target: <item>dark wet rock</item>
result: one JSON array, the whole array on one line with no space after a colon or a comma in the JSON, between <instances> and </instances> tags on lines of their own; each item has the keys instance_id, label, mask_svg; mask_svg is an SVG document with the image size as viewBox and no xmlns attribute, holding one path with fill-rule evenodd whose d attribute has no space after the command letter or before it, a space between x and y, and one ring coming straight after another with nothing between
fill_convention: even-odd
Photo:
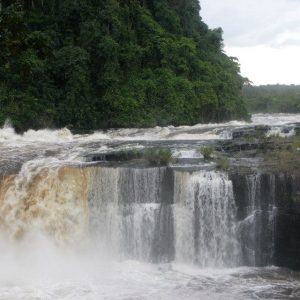
<instances>
[{"instance_id":1,"label":"dark wet rock","mask_svg":"<svg viewBox=\"0 0 300 300\"><path fill-rule=\"evenodd\" d=\"M232 137L234 140L239 139L243 139L252 140L256 138L260 138L264 136L271 128L272 127L266 126L254 126L252 127L238 128L232 131Z\"/></svg>"},{"instance_id":2,"label":"dark wet rock","mask_svg":"<svg viewBox=\"0 0 300 300\"><path fill-rule=\"evenodd\" d=\"M103 161L114 162L123 162L142 158L144 152L140 151L131 150L127 150L125 151L117 151L102 153L91 154L86 156L86 161L89 162Z\"/></svg>"},{"instance_id":3,"label":"dark wet rock","mask_svg":"<svg viewBox=\"0 0 300 300\"><path fill-rule=\"evenodd\" d=\"M300 122L298 123L296 123L294 128L296 136L300 136Z\"/></svg>"},{"instance_id":4,"label":"dark wet rock","mask_svg":"<svg viewBox=\"0 0 300 300\"><path fill-rule=\"evenodd\" d=\"M260 139L246 140L241 139L235 140L231 140L219 141L216 147L218 151L227 153L230 155L234 155L243 152L243 156L250 156L250 157L259 153L266 153L267 151L288 150L291 146L291 141L286 139L266 138L264 137Z\"/></svg>"},{"instance_id":5,"label":"dark wet rock","mask_svg":"<svg viewBox=\"0 0 300 300\"><path fill-rule=\"evenodd\" d=\"M220 152L225 152L231 154L238 152L244 151L257 150L262 148L262 144L259 142L255 141L251 142L238 140L239 141L234 141L228 140L230 141L221 141L219 144L218 150L222 151Z\"/></svg>"},{"instance_id":6,"label":"dark wet rock","mask_svg":"<svg viewBox=\"0 0 300 300\"><path fill-rule=\"evenodd\" d=\"M244 174L237 173L230 175L232 180L237 209L237 217L239 221L239 230L242 249L242 262L247 265L254 266L260 266L273 265L300 270L300 181L300 177L281 174L272 174L268 173L258 174Z\"/></svg>"},{"instance_id":7,"label":"dark wet rock","mask_svg":"<svg viewBox=\"0 0 300 300\"><path fill-rule=\"evenodd\" d=\"M61 151L60 149L53 149L55 150L50 149L49 150L45 150L45 154L44 152L45 157L49 157L53 156L54 157L58 155Z\"/></svg>"},{"instance_id":8,"label":"dark wet rock","mask_svg":"<svg viewBox=\"0 0 300 300\"><path fill-rule=\"evenodd\" d=\"M242 250L242 263L251 266L265 266L273 263L273 259L272 253L273 251L273 216L274 213L273 208L274 198L273 187L273 177L266 174L259 175L255 174L244 175L238 174L231 174L231 179L233 183L233 187L237 209L237 217L239 221L239 232Z\"/></svg>"},{"instance_id":9,"label":"dark wet rock","mask_svg":"<svg viewBox=\"0 0 300 300\"><path fill-rule=\"evenodd\" d=\"M275 246L277 250L275 253L275 261L276 265L296 269L300 269L300 203L299 199L300 189L300 177L283 175L276 176L275 197L275 203L278 209L276 217L276 225Z\"/></svg>"}]
</instances>

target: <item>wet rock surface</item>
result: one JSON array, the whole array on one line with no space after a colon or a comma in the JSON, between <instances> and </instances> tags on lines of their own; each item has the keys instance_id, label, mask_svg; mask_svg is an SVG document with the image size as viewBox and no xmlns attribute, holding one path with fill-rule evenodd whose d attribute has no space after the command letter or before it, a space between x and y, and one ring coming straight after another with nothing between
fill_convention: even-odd
<instances>
[{"instance_id":1,"label":"wet rock surface","mask_svg":"<svg viewBox=\"0 0 300 300\"><path fill-rule=\"evenodd\" d=\"M243 260L247 265L256 266L276 265L293 269L300 269L300 216L299 203L300 177L266 173L245 175L236 173L231 175L237 207L237 216L240 221L239 228L243 254Z\"/></svg>"}]
</instances>

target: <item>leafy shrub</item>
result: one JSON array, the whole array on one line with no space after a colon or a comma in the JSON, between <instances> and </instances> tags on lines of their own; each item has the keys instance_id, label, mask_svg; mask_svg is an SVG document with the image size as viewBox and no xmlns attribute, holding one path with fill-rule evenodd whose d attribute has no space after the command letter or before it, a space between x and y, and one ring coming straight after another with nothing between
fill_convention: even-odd
<instances>
[{"instance_id":1,"label":"leafy shrub","mask_svg":"<svg viewBox=\"0 0 300 300\"><path fill-rule=\"evenodd\" d=\"M230 167L230 162L228 158L223 156L218 156L220 157L217 157L216 161L216 165L217 169L224 170L222 171L227 171Z\"/></svg>"},{"instance_id":2,"label":"leafy shrub","mask_svg":"<svg viewBox=\"0 0 300 300\"><path fill-rule=\"evenodd\" d=\"M208 147L204 147L200 148L200 152L203 156L205 160L211 159L214 151L214 148L210 146L206 146Z\"/></svg>"},{"instance_id":3,"label":"leafy shrub","mask_svg":"<svg viewBox=\"0 0 300 300\"><path fill-rule=\"evenodd\" d=\"M144 153L144 157L150 164L157 165L166 165L171 161L172 157L172 153L170 149L166 148L147 148Z\"/></svg>"}]
</instances>

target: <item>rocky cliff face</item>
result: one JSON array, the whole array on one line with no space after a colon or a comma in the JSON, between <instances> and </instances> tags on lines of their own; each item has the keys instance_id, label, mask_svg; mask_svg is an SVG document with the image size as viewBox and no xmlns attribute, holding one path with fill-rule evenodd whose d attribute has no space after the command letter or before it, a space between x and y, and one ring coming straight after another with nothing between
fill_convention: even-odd
<instances>
[{"instance_id":1,"label":"rocky cliff face","mask_svg":"<svg viewBox=\"0 0 300 300\"><path fill-rule=\"evenodd\" d=\"M275 228L276 232L274 240L275 244L274 263L279 266L283 266L298 269L300 269L300 176L287 176L281 175L276 177L275 198L275 202L278 209L276 216Z\"/></svg>"},{"instance_id":2,"label":"rocky cliff face","mask_svg":"<svg viewBox=\"0 0 300 300\"><path fill-rule=\"evenodd\" d=\"M300 178L296 176L280 174L266 174L268 173L244 175L235 173L231 175L235 197L236 204L238 208L238 212L237 217L240 222L239 229L244 263L247 265L259 266L274 265L298 269L300 268L300 205L299 201L300 191Z\"/></svg>"}]
</instances>

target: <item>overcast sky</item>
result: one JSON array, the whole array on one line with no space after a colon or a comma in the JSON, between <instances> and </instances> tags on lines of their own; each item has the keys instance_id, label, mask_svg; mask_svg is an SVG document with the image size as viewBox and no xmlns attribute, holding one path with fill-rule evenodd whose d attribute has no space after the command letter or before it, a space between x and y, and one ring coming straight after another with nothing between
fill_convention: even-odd
<instances>
[{"instance_id":1,"label":"overcast sky","mask_svg":"<svg viewBox=\"0 0 300 300\"><path fill-rule=\"evenodd\" d=\"M202 8L201 15L203 19L211 28L222 27L224 31L224 37L225 51L231 56L238 57L241 65L242 75L248 78L256 84L274 84L278 83L287 84L300 84L300 0L199 0Z\"/></svg>"}]
</instances>

